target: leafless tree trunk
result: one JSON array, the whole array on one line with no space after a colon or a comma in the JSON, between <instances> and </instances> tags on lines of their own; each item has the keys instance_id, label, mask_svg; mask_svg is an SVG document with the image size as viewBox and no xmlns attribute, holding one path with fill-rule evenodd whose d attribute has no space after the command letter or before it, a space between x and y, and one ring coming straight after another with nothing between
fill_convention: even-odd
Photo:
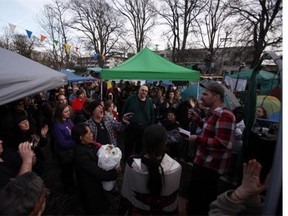
<instances>
[{"instance_id":1,"label":"leafless tree trunk","mask_svg":"<svg viewBox=\"0 0 288 216\"><path fill-rule=\"evenodd\" d=\"M52 62L51 62L54 68L57 69L69 68L70 62L70 50L65 49L65 44L69 44L70 40L68 36L68 25L66 17L67 15L67 8L65 0L53 0L53 2L45 5L43 11L43 15L38 20L38 21L42 28L47 34L47 35L51 40L47 41L49 42L52 48L51 52Z\"/></svg>"},{"instance_id":2,"label":"leafless tree trunk","mask_svg":"<svg viewBox=\"0 0 288 216\"><path fill-rule=\"evenodd\" d=\"M253 61L251 65L251 69L256 66L260 58L262 53L266 47L273 46L281 46L283 38L282 27L282 0L260 0L242 1L238 1L234 0L229 5L232 10L237 18L236 22L239 27L239 32L242 32L239 35L239 42L254 46L255 50L253 55Z\"/></svg>"},{"instance_id":3,"label":"leafless tree trunk","mask_svg":"<svg viewBox=\"0 0 288 216\"><path fill-rule=\"evenodd\" d=\"M172 61L175 62L184 61L185 50L187 45L187 40L192 30L193 26L193 22L200 13L205 3L204 1L196 0L162 0L161 2L162 4L159 13L162 18L164 18L166 26L169 26L169 31L165 34L172 35L168 38L172 38Z\"/></svg>"},{"instance_id":4,"label":"leafless tree trunk","mask_svg":"<svg viewBox=\"0 0 288 216\"><path fill-rule=\"evenodd\" d=\"M86 44L88 49L95 52L99 54L98 61L101 68L103 65L105 60L105 56L115 45L118 40L121 33L122 25L122 21L116 11L104 0L70 0L70 9L72 12L72 20L69 27L81 32L85 35L85 39L88 39Z\"/></svg>"},{"instance_id":5,"label":"leafless tree trunk","mask_svg":"<svg viewBox=\"0 0 288 216\"><path fill-rule=\"evenodd\" d=\"M12 50L28 58L32 59L33 53L36 46L39 46L38 38L37 38L34 36L33 36L29 39L26 35L18 34L14 34L12 38L12 43L10 47L11 49Z\"/></svg>"},{"instance_id":6,"label":"leafless tree trunk","mask_svg":"<svg viewBox=\"0 0 288 216\"><path fill-rule=\"evenodd\" d=\"M6 48L7 49L11 49L11 45L13 36L13 32L7 27L4 28L4 26L2 32L3 34L0 39L0 47Z\"/></svg>"},{"instance_id":7,"label":"leafless tree trunk","mask_svg":"<svg viewBox=\"0 0 288 216\"><path fill-rule=\"evenodd\" d=\"M132 31L134 40L135 40L136 51L138 52L143 48L145 43L147 40L147 33L153 28L155 24L156 10L154 4L152 0L124 0L124 3L119 2L121 1L113 0L113 4L122 15L127 18L129 23L132 27L132 30L127 29L128 33Z\"/></svg>"},{"instance_id":8,"label":"leafless tree trunk","mask_svg":"<svg viewBox=\"0 0 288 216\"><path fill-rule=\"evenodd\" d=\"M207 0L207 3L203 11L202 16L197 16L200 18L197 18L198 31L195 32L196 37L200 38L201 43L203 47L207 50L207 55L204 60L207 68L206 73L212 74L214 62L219 56L216 55L217 50L221 47L228 45L228 42L231 42L231 35L233 31L233 27L228 20L230 11L227 7L226 1L220 0Z\"/></svg>"}]
</instances>

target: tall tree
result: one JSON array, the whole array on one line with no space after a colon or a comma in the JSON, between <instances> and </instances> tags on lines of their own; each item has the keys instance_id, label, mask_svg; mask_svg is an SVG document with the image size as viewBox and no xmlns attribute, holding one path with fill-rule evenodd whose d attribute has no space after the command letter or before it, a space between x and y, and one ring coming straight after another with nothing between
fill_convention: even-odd
<instances>
[{"instance_id":1,"label":"tall tree","mask_svg":"<svg viewBox=\"0 0 288 216\"><path fill-rule=\"evenodd\" d=\"M198 26L198 30L195 33L196 37L200 39L200 44L207 50L207 54L204 60L207 68L206 72L210 73L211 75L214 63L214 61L220 56L216 56L216 53L219 48L227 45L231 40L231 35L233 31L233 26L228 18L229 18L230 12L225 0L207 0L204 8L201 15L197 17L196 22Z\"/></svg>"},{"instance_id":2,"label":"tall tree","mask_svg":"<svg viewBox=\"0 0 288 216\"><path fill-rule=\"evenodd\" d=\"M12 43L10 47L11 49L12 50L28 58L33 59L33 53L35 49L35 47L39 47L40 46L39 41L39 39L34 36L33 36L30 38L27 37L27 35L18 34L14 34L12 38Z\"/></svg>"},{"instance_id":3,"label":"tall tree","mask_svg":"<svg viewBox=\"0 0 288 216\"><path fill-rule=\"evenodd\" d=\"M70 43L68 26L67 15L68 17L67 4L65 0L53 0L51 3L44 5L43 12L42 16L38 20L39 24L49 37L52 40L47 40L51 48L50 52L51 52L50 56L52 57L51 63L54 68L57 69L69 68L70 60L70 50L65 48L65 44L69 44Z\"/></svg>"},{"instance_id":4,"label":"tall tree","mask_svg":"<svg viewBox=\"0 0 288 216\"><path fill-rule=\"evenodd\" d=\"M251 63L251 68L256 66L260 58L262 53L267 47L272 46L281 46L283 38L282 27L282 0L259 0L241 1L233 0L229 5L233 12L236 18L236 22L239 28L239 42L254 46L255 52L254 50L252 65Z\"/></svg>"},{"instance_id":5,"label":"tall tree","mask_svg":"<svg viewBox=\"0 0 288 216\"><path fill-rule=\"evenodd\" d=\"M90 51L95 51L98 55L99 65L103 66L106 54L110 51L118 40L121 33L122 27L122 22L121 18L105 0L70 0L69 8L72 12L71 17L70 27L84 34L86 41L87 48L90 47Z\"/></svg>"},{"instance_id":6,"label":"tall tree","mask_svg":"<svg viewBox=\"0 0 288 216\"><path fill-rule=\"evenodd\" d=\"M135 40L136 51L139 52L144 46L144 45L148 38L147 34L148 34L150 30L154 27L155 23L155 20L157 13L153 0L127 0L121 1L125 3L122 3L117 0L112 0L114 5L117 9L117 11L125 17L127 18L128 22L132 28L127 28L127 32L132 32L134 40ZM129 34L128 37L130 36Z\"/></svg>"},{"instance_id":7,"label":"tall tree","mask_svg":"<svg viewBox=\"0 0 288 216\"><path fill-rule=\"evenodd\" d=\"M2 34L0 38L0 47L8 49L11 49L11 45L13 36L13 32L7 27L3 27Z\"/></svg>"},{"instance_id":8,"label":"tall tree","mask_svg":"<svg viewBox=\"0 0 288 216\"><path fill-rule=\"evenodd\" d=\"M171 48L172 46L172 61L175 62L184 61L183 57L184 57L185 50L187 45L187 40L192 30L193 26L193 22L200 13L202 9L205 4L205 1L195 0L162 0L161 3L162 3L159 12L160 16L165 19L164 24L168 26L169 30L164 34L167 34L169 39L170 37L172 41Z\"/></svg>"}]
</instances>

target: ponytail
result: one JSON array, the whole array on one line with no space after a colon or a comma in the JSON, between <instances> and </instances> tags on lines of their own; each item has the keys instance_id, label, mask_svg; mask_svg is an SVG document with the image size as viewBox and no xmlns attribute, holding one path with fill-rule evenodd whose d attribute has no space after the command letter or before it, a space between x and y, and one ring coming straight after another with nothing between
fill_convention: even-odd
<instances>
[{"instance_id":1,"label":"ponytail","mask_svg":"<svg viewBox=\"0 0 288 216\"><path fill-rule=\"evenodd\" d=\"M163 174L164 176L164 174L161 166L160 166L164 153L165 146L167 138L167 133L165 129L162 125L156 124L150 126L144 131L143 138L144 147L145 153L149 155L149 158L143 158L143 163L147 165L149 175L147 185L148 190L152 193L153 196L160 196L162 189L162 185L164 182ZM161 160L157 159L161 156Z\"/></svg>"}]
</instances>

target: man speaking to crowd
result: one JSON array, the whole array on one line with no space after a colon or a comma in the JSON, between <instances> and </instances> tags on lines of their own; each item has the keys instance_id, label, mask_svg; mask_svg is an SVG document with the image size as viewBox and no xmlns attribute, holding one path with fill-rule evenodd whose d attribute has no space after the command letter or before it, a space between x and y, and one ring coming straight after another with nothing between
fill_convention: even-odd
<instances>
[{"instance_id":1,"label":"man speaking to crowd","mask_svg":"<svg viewBox=\"0 0 288 216\"><path fill-rule=\"evenodd\" d=\"M188 213L192 215L207 215L209 211L209 204L217 198L217 186L218 180L221 174L225 173L228 169L234 135L235 123L235 116L231 111L227 109L224 103L224 89L220 83L210 83L202 87L205 89L201 97L204 106L210 108L208 115L203 120L196 112L192 112L188 115L191 117L197 122L198 126L202 127L202 131L200 135L191 135L188 140L193 144L197 146L197 149L192 170L191 181L189 186L188 197L189 204Z\"/></svg>"}]
</instances>

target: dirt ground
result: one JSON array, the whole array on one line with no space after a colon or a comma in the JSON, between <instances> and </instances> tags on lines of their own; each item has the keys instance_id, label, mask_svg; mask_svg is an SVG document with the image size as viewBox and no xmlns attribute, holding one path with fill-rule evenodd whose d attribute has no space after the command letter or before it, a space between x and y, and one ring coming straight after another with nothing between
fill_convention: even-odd
<instances>
[{"instance_id":1,"label":"dirt ground","mask_svg":"<svg viewBox=\"0 0 288 216\"><path fill-rule=\"evenodd\" d=\"M81 204L81 200L79 200L77 190L69 194L65 191L60 178L60 170L57 161L55 157L51 152L49 144L43 150L45 154L45 169L44 173L42 177L45 183L46 187L50 190L50 194L47 198L46 207L44 215L84 215L83 208ZM186 186L187 187L191 177L190 175L191 164L185 162L181 157L179 161L182 166L182 172L181 183L180 187L185 190ZM107 193L111 201L111 210L109 211L111 215L115 215L117 210L120 197L120 193ZM224 181L219 181L219 193L223 192L228 189L233 188L234 186ZM186 215L185 206L186 208L186 202L184 198L180 198L179 203L179 215ZM120 176L117 183L119 188L121 188L121 182L122 176ZM121 142L119 146L121 149Z\"/></svg>"}]
</instances>

